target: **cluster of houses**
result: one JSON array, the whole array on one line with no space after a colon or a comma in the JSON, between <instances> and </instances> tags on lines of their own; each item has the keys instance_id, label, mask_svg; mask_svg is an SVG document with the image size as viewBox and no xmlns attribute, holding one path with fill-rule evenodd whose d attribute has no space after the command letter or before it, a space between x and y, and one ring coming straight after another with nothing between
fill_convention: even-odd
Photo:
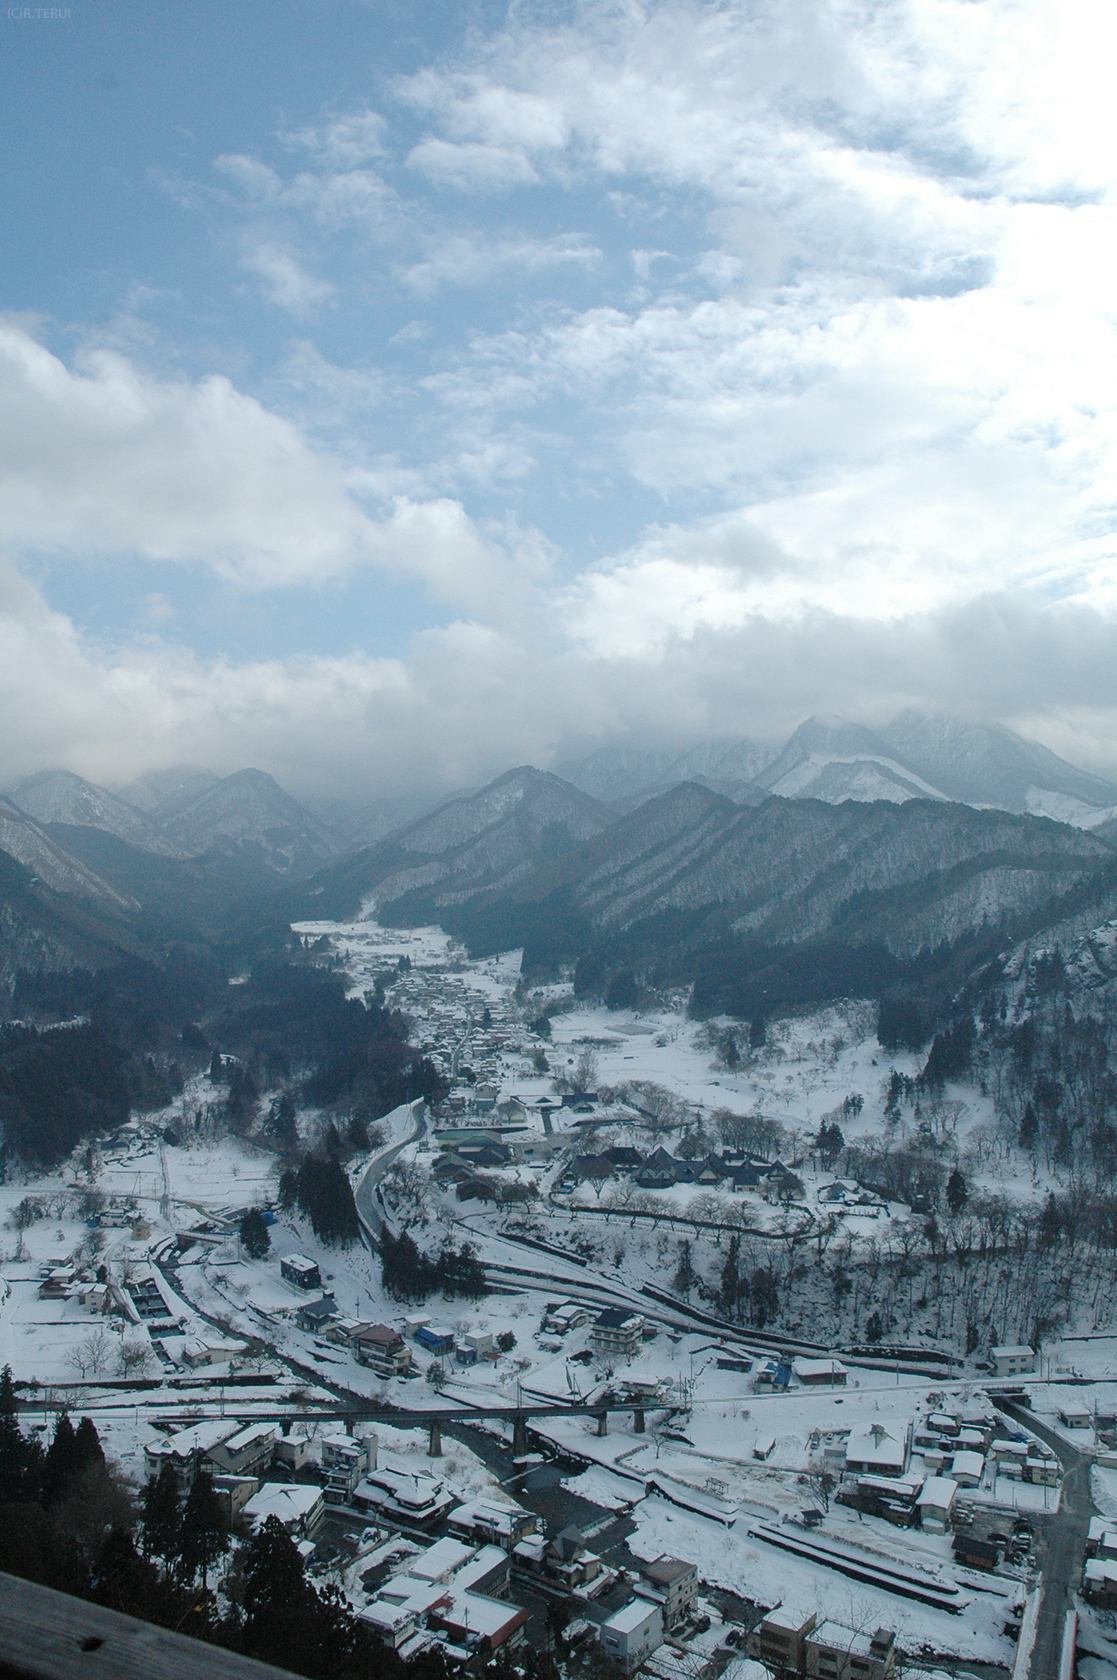
<instances>
[{"instance_id":1,"label":"cluster of houses","mask_svg":"<svg viewBox=\"0 0 1117 1680\"><path fill-rule=\"evenodd\" d=\"M747 1637L747 1653L775 1675L805 1677L811 1680L890 1680L896 1670L896 1631L880 1628L869 1631L852 1629L830 1619L820 1621L814 1612L804 1618L778 1607L767 1614Z\"/></svg>"},{"instance_id":2,"label":"cluster of houses","mask_svg":"<svg viewBox=\"0 0 1117 1680\"><path fill-rule=\"evenodd\" d=\"M379 1461L377 1436L330 1435L313 1442L300 1436L278 1434L272 1424L212 1418L149 1443L144 1450L148 1477L155 1479L168 1464L184 1492L202 1471L209 1475L228 1516L254 1527L277 1517L305 1557L313 1555L316 1536L331 1503L381 1519L396 1531L384 1558L361 1577L367 1601L357 1614L405 1657L436 1641L450 1659L465 1662L521 1643L529 1615L513 1599L513 1584L566 1599L590 1619L606 1655L632 1672L667 1639L677 1639L698 1616L696 1565L665 1556L641 1565L635 1577L605 1564L574 1526L546 1539L536 1514L512 1502L481 1497L462 1502L440 1476L391 1460ZM423 1549L422 1536L436 1528L446 1532Z\"/></svg>"},{"instance_id":3,"label":"cluster of houses","mask_svg":"<svg viewBox=\"0 0 1117 1680\"><path fill-rule=\"evenodd\" d=\"M976 1408L961 1415L939 1410L903 1424L877 1422L849 1433L830 1431L824 1443L819 1437L823 1464L838 1470L843 1477L835 1496L838 1502L901 1527L919 1526L932 1533L954 1533L954 1550L960 1562L987 1569L995 1568L999 1560L998 1545L979 1540L967 1528L968 1511L957 1506L959 1492L979 1487L988 1474L1057 1487L1062 1473L1056 1455L1044 1444L1016 1430L1009 1435L994 1417Z\"/></svg>"},{"instance_id":4,"label":"cluster of houses","mask_svg":"<svg viewBox=\"0 0 1117 1680\"><path fill-rule=\"evenodd\" d=\"M701 1160L685 1160L674 1156L662 1146L646 1156L634 1147L615 1145L596 1153L577 1153L571 1157L556 1188L570 1193L582 1182L602 1183L617 1177L629 1180L636 1188L649 1191L669 1189L679 1185L722 1190L733 1193L753 1192L773 1202L802 1199L804 1193L801 1181L785 1164L711 1153Z\"/></svg>"},{"instance_id":5,"label":"cluster of houses","mask_svg":"<svg viewBox=\"0 0 1117 1680\"><path fill-rule=\"evenodd\" d=\"M1117 1518L1098 1516L1090 1520L1086 1544L1082 1586L1083 1597L1098 1608L1117 1609Z\"/></svg>"}]
</instances>

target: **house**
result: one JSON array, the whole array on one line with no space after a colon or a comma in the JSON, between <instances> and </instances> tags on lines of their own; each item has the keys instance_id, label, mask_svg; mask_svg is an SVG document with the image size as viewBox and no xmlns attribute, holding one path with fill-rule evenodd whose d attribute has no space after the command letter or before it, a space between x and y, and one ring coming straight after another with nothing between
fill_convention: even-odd
<instances>
[{"instance_id":1,"label":"house","mask_svg":"<svg viewBox=\"0 0 1117 1680\"><path fill-rule=\"evenodd\" d=\"M1082 1594L1090 1603L1102 1608L1112 1609L1117 1607L1117 1562L1097 1557L1086 1560L1083 1575Z\"/></svg>"},{"instance_id":2,"label":"house","mask_svg":"<svg viewBox=\"0 0 1117 1680\"><path fill-rule=\"evenodd\" d=\"M228 1476L260 1476L273 1459L276 1442L275 1428L267 1423L244 1427L211 1448L207 1455L209 1462L220 1474Z\"/></svg>"},{"instance_id":3,"label":"house","mask_svg":"<svg viewBox=\"0 0 1117 1680\"><path fill-rule=\"evenodd\" d=\"M840 1502L902 1527L912 1527L918 1519L917 1499L921 1485L920 1481L868 1474L858 1477L854 1493L847 1483L839 1492L838 1497Z\"/></svg>"},{"instance_id":4,"label":"house","mask_svg":"<svg viewBox=\"0 0 1117 1680\"><path fill-rule=\"evenodd\" d=\"M171 1465L181 1488L185 1491L191 1487L199 1470L206 1468L210 1455L214 1448L239 1433L243 1427L240 1420L234 1418L210 1419L158 1441L146 1443L144 1450L146 1472L149 1480L157 1479L165 1463Z\"/></svg>"},{"instance_id":5,"label":"house","mask_svg":"<svg viewBox=\"0 0 1117 1680\"><path fill-rule=\"evenodd\" d=\"M417 1327L414 1334L415 1341L433 1353L449 1353L453 1351L455 1338L454 1333L450 1328L426 1323Z\"/></svg>"},{"instance_id":6,"label":"house","mask_svg":"<svg viewBox=\"0 0 1117 1680\"><path fill-rule=\"evenodd\" d=\"M355 1489L370 1465L375 1466L377 1453L376 1436L370 1437L370 1443L342 1434L323 1437L321 1444L321 1465L325 1479L325 1499L330 1504L348 1504Z\"/></svg>"},{"instance_id":7,"label":"house","mask_svg":"<svg viewBox=\"0 0 1117 1680\"><path fill-rule=\"evenodd\" d=\"M945 1533L951 1524L958 1484L951 1477L933 1476L926 1480L918 1496L917 1502L921 1526L930 1532Z\"/></svg>"},{"instance_id":8,"label":"house","mask_svg":"<svg viewBox=\"0 0 1117 1680\"><path fill-rule=\"evenodd\" d=\"M630 1672L639 1667L663 1642L664 1630L660 1605L638 1596L600 1624L600 1643L604 1653Z\"/></svg>"},{"instance_id":9,"label":"house","mask_svg":"<svg viewBox=\"0 0 1117 1680\"><path fill-rule=\"evenodd\" d=\"M358 1615L378 1632L385 1642L399 1650L422 1626L447 1634L452 1643L467 1652L486 1656L503 1644L514 1645L520 1641L527 1613L507 1601L509 1566L507 1554L493 1546L469 1546L449 1536L409 1559L404 1566L382 1583L371 1602Z\"/></svg>"},{"instance_id":10,"label":"house","mask_svg":"<svg viewBox=\"0 0 1117 1680\"><path fill-rule=\"evenodd\" d=\"M753 1379L754 1392L761 1393L785 1392L789 1385L791 1376L791 1367L777 1359L769 1359L757 1371Z\"/></svg>"},{"instance_id":11,"label":"house","mask_svg":"<svg viewBox=\"0 0 1117 1680\"><path fill-rule=\"evenodd\" d=\"M411 1354L401 1334L393 1328L381 1323L359 1325L352 1333L350 1343L359 1362L373 1369L377 1375L388 1378L405 1375L410 1368Z\"/></svg>"},{"instance_id":12,"label":"house","mask_svg":"<svg viewBox=\"0 0 1117 1680\"><path fill-rule=\"evenodd\" d=\"M730 1170L716 1154L711 1154L701 1163L696 1165L693 1171L693 1183L705 1187L719 1186L729 1175Z\"/></svg>"},{"instance_id":13,"label":"house","mask_svg":"<svg viewBox=\"0 0 1117 1680\"><path fill-rule=\"evenodd\" d=\"M995 1542L982 1540L961 1531L956 1532L953 1544L954 1557L957 1562L970 1567L990 1571L996 1569L1000 1554L998 1546Z\"/></svg>"},{"instance_id":14,"label":"house","mask_svg":"<svg viewBox=\"0 0 1117 1680\"><path fill-rule=\"evenodd\" d=\"M1066 1403L1058 1412L1059 1421L1067 1428L1090 1428L1092 1421L1090 1412L1079 1404L1071 1403Z\"/></svg>"},{"instance_id":15,"label":"house","mask_svg":"<svg viewBox=\"0 0 1117 1680\"><path fill-rule=\"evenodd\" d=\"M892 1432L877 1422L867 1429L853 1431L846 1444L845 1469L852 1474L863 1473L887 1476L902 1476L907 1468L909 1452L910 1424L901 1431L895 1424Z\"/></svg>"},{"instance_id":16,"label":"house","mask_svg":"<svg viewBox=\"0 0 1117 1680\"><path fill-rule=\"evenodd\" d=\"M478 1499L459 1506L450 1515L447 1526L452 1534L461 1538L501 1546L510 1551L525 1537L536 1532L540 1523L537 1515L515 1504L504 1504L482 1499Z\"/></svg>"},{"instance_id":17,"label":"house","mask_svg":"<svg viewBox=\"0 0 1117 1680\"><path fill-rule=\"evenodd\" d=\"M766 1615L748 1635L746 1646L748 1657L760 1662L773 1675L786 1673L801 1675L806 1673L806 1641L816 1624L816 1616L813 1612L804 1619L778 1605Z\"/></svg>"},{"instance_id":18,"label":"house","mask_svg":"<svg viewBox=\"0 0 1117 1680\"><path fill-rule=\"evenodd\" d=\"M985 1460L982 1454L970 1451L959 1451L954 1454L950 1470L950 1476L959 1486L970 1488L979 1486L984 1472Z\"/></svg>"},{"instance_id":19,"label":"house","mask_svg":"<svg viewBox=\"0 0 1117 1680\"><path fill-rule=\"evenodd\" d=\"M815 1626L805 1640L805 1671L810 1680L890 1680L896 1671L895 1631L878 1628L871 1633L847 1628L828 1618Z\"/></svg>"},{"instance_id":20,"label":"house","mask_svg":"<svg viewBox=\"0 0 1117 1680\"><path fill-rule=\"evenodd\" d=\"M1023 1480L1037 1485L1057 1487L1061 1480L1061 1469L1057 1459L1037 1456L1026 1458L1023 1470Z\"/></svg>"},{"instance_id":21,"label":"house","mask_svg":"<svg viewBox=\"0 0 1117 1680\"><path fill-rule=\"evenodd\" d=\"M660 1604L664 1630L669 1631L687 1620L696 1611L698 1587L697 1567L693 1564L665 1556L639 1566L641 1585L637 1590L644 1596Z\"/></svg>"},{"instance_id":22,"label":"house","mask_svg":"<svg viewBox=\"0 0 1117 1680\"><path fill-rule=\"evenodd\" d=\"M603 1157L611 1162L616 1171L621 1174L637 1171L644 1163L644 1157L641 1151L633 1147L627 1146L613 1145L601 1152Z\"/></svg>"},{"instance_id":23,"label":"house","mask_svg":"<svg viewBox=\"0 0 1117 1680\"><path fill-rule=\"evenodd\" d=\"M62 1299L74 1284L77 1276L76 1268L71 1265L61 1265L51 1269L39 1284L38 1294L40 1299Z\"/></svg>"},{"instance_id":24,"label":"house","mask_svg":"<svg viewBox=\"0 0 1117 1680\"><path fill-rule=\"evenodd\" d=\"M795 1358L792 1362L792 1373L799 1382L808 1386L845 1386L847 1381L847 1370L838 1360L828 1359Z\"/></svg>"},{"instance_id":25,"label":"house","mask_svg":"<svg viewBox=\"0 0 1117 1680\"><path fill-rule=\"evenodd\" d=\"M775 1437L769 1434L761 1434L756 1437L752 1451L753 1460L765 1461L771 1456L775 1446Z\"/></svg>"},{"instance_id":26,"label":"house","mask_svg":"<svg viewBox=\"0 0 1117 1680\"><path fill-rule=\"evenodd\" d=\"M297 1310L295 1316L297 1327L311 1333L319 1333L336 1317L336 1303L332 1294L324 1293L320 1298L302 1304Z\"/></svg>"},{"instance_id":27,"label":"house","mask_svg":"<svg viewBox=\"0 0 1117 1680\"><path fill-rule=\"evenodd\" d=\"M310 1539L315 1534L325 1515L323 1489L303 1484L277 1483L264 1482L258 1492L243 1506L243 1514L253 1527L261 1526L273 1515L293 1538Z\"/></svg>"},{"instance_id":28,"label":"house","mask_svg":"<svg viewBox=\"0 0 1117 1680\"><path fill-rule=\"evenodd\" d=\"M371 1469L353 1491L351 1503L361 1508L374 1509L407 1527L428 1528L443 1518L458 1502L442 1480L424 1472L411 1472L386 1465Z\"/></svg>"},{"instance_id":29,"label":"house","mask_svg":"<svg viewBox=\"0 0 1117 1680\"><path fill-rule=\"evenodd\" d=\"M517 1543L512 1552L512 1567L528 1579L539 1579L548 1587L560 1588L564 1593L592 1599L615 1578L615 1572L605 1569L599 1556L587 1550L581 1531L571 1524L548 1541L537 1535L530 1536Z\"/></svg>"},{"instance_id":30,"label":"house","mask_svg":"<svg viewBox=\"0 0 1117 1680\"><path fill-rule=\"evenodd\" d=\"M779 1161L773 1163L762 1185L761 1193L766 1200L774 1202L786 1202L803 1199L804 1191L801 1180Z\"/></svg>"},{"instance_id":31,"label":"house","mask_svg":"<svg viewBox=\"0 0 1117 1680\"><path fill-rule=\"evenodd\" d=\"M471 1653L489 1656L502 1647L512 1648L523 1641L528 1614L526 1609L497 1598L467 1590L451 1592L429 1611L430 1625L447 1633L453 1643Z\"/></svg>"},{"instance_id":32,"label":"house","mask_svg":"<svg viewBox=\"0 0 1117 1680\"><path fill-rule=\"evenodd\" d=\"M1005 1345L993 1347L990 1352L994 1367L994 1373L997 1378L1010 1377L1035 1371L1035 1351L1028 1345Z\"/></svg>"},{"instance_id":33,"label":"house","mask_svg":"<svg viewBox=\"0 0 1117 1680\"><path fill-rule=\"evenodd\" d=\"M619 1358L623 1359L632 1358L643 1346L644 1317L624 1309L606 1308L598 1314L591 1331L591 1344L595 1353L603 1359Z\"/></svg>"},{"instance_id":34,"label":"house","mask_svg":"<svg viewBox=\"0 0 1117 1680\"><path fill-rule=\"evenodd\" d=\"M213 1488L227 1521L231 1524L262 1485L256 1476L239 1477L218 1475L213 1477Z\"/></svg>"},{"instance_id":35,"label":"house","mask_svg":"<svg viewBox=\"0 0 1117 1680\"><path fill-rule=\"evenodd\" d=\"M310 1442L303 1436L280 1436L275 1442L273 1453L273 1462L278 1465L285 1465L293 1471L301 1470L310 1460Z\"/></svg>"},{"instance_id":36,"label":"house","mask_svg":"<svg viewBox=\"0 0 1117 1680\"><path fill-rule=\"evenodd\" d=\"M320 1288L322 1281L318 1264L302 1255L295 1254L283 1257L280 1262L280 1271L284 1280L296 1287L307 1290Z\"/></svg>"}]
</instances>

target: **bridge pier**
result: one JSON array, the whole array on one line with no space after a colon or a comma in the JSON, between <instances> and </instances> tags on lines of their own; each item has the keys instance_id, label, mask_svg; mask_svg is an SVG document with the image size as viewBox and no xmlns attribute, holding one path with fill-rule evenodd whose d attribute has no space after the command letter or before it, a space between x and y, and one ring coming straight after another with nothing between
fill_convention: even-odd
<instances>
[{"instance_id":1,"label":"bridge pier","mask_svg":"<svg viewBox=\"0 0 1117 1680\"><path fill-rule=\"evenodd\" d=\"M645 1432L645 1413L643 1408L634 1408L633 1415L633 1425L634 1433L641 1434Z\"/></svg>"},{"instance_id":2,"label":"bridge pier","mask_svg":"<svg viewBox=\"0 0 1117 1680\"><path fill-rule=\"evenodd\" d=\"M527 1426L525 1413L521 1412L516 1412L513 1422L513 1459L519 1459L524 1458L528 1452Z\"/></svg>"},{"instance_id":3,"label":"bridge pier","mask_svg":"<svg viewBox=\"0 0 1117 1680\"><path fill-rule=\"evenodd\" d=\"M429 1435L428 1456L437 1457L442 1455L441 1434L441 1427L439 1422L431 1420L429 1426Z\"/></svg>"},{"instance_id":4,"label":"bridge pier","mask_svg":"<svg viewBox=\"0 0 1117 1680\"><path fill-rule=\"evenodd\" d=\"M597 1437L605 1437L608 1433L608 1413L604 1411L597 1414Z\"/></svg>"}]
</instances>

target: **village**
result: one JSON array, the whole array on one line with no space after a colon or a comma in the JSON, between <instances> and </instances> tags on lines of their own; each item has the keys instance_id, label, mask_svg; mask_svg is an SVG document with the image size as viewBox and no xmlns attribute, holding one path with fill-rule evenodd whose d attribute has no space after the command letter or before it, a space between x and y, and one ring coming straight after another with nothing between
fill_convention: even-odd
<instances>
[{"instance_id":1,"label":"village","mask_svg":"<svg viewBox=\"0 0 1117 1680\"><path fill-rule=\"evenodd\" d=\"M651 1021L516 995L516 956L472 964L436 930L398 932L366 923L298 928L343 967L355 996L379 981L448 1078L443 1102L405 1104L378 1122L378 1143L349 1164L364 1243L343 1249L321 1243L296 1209L279 1205L275 1157L230 1136L191 1141L184 1121L205 1106L204 1078L169 1113L133 1121L66 1174L1 1190L15 1248L3 1266L0 1351L21 1387L31 1425L46 1431L62 1407L93 1418L108 1451L137 1488L169 1466L183 1492L206 1473L237 1532L278 1517L318 1579L334 1581L358 1617L405 1657L431 1645L472 1670L524 1643L553 1648L570 1672L602 1660L660 1677L784 1674L884 1680L914 1661L924 1672L1026 1675L1044 1571L1073 1567L1084 1639L1106 1658L1117 1605L1117 1336L994 1346L967 1358L940 1346L838 1345L737 1320L679 1276L690 1243L710 1242L725 1267L743 1240L819 1261L833 1248L899 1242L918 1209L832 1170L814 1138L839 1117L851 1132L883 1101L871 1041L832 1021L806 1023L813 1048L728 1070L675 1012ZM484 1274L484 1293L402 1305L385 1289L378 1250L384 1235L467 1246ZM242 1237L245 1211L259 1211L267 1249L250 1254ZM1068 1476L1086 1473L1094 1505L1067 1500ZM742 1122L735 1140L708 1124L727 1109Z\"/></svg>"}]
</instances>

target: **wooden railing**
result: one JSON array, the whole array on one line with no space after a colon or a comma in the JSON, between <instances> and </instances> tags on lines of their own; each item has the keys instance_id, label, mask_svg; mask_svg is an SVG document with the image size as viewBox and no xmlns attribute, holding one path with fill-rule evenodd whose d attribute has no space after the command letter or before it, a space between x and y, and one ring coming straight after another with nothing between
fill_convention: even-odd
<instances>
[{"instance_id":1,"label":"wooden railing","mask_svg":"<svg viewBox=\"0 0 1117 1680\"><path fill-rule=\"evenodd\" d=\"M133 1680L293 1680L288 1672L4 1573L0 1572L0 1680Z\"/></svg>"}]
</instances>

